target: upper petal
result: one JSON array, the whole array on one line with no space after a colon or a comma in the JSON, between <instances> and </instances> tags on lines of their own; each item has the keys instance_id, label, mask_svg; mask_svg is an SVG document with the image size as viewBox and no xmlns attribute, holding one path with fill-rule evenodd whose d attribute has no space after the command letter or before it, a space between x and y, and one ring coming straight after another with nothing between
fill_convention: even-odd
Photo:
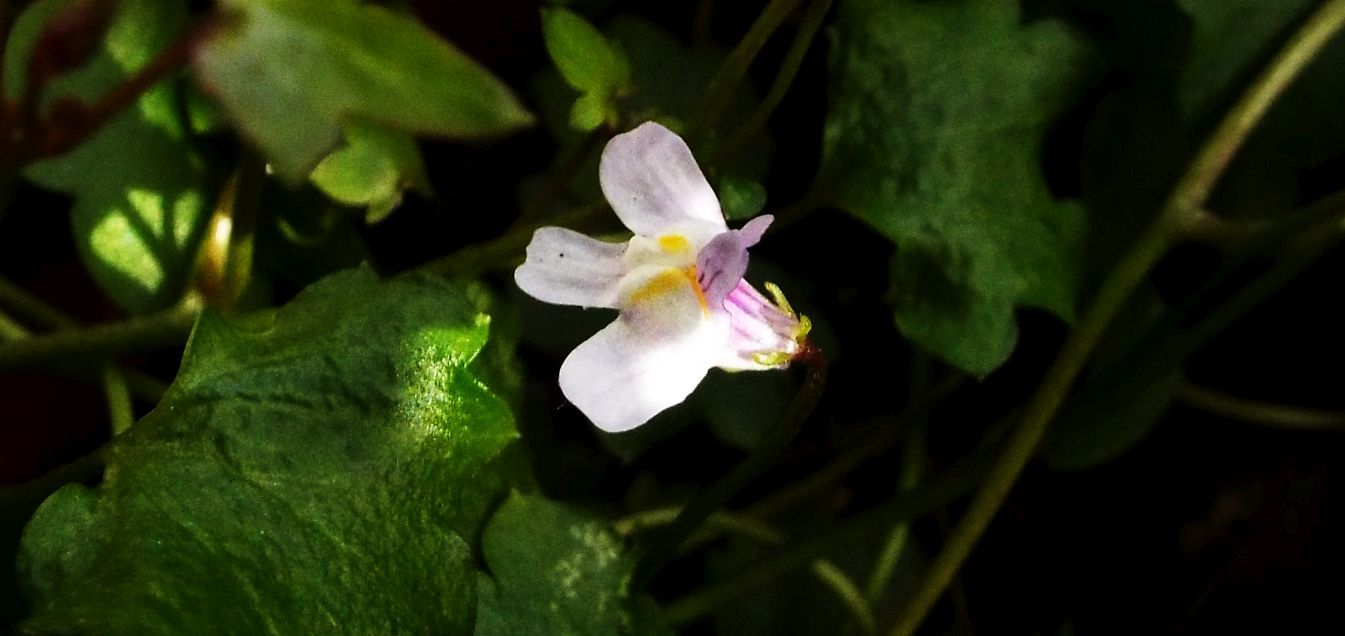
<instances>
[{"instance_id":1,"label":"upper petal","mask_svg":"<svg viewBox=\"0 0 1345 636\"><path fill-rule=\"evenodd\" d=\"M773 220L772 216L764 215L752 219L740 230L731 230L718 235L703 247L697 257L697 267L700 283L710 306L720 307L728 294L738 286L746 272L749 259L748 248L758 243L762 235Z\"/></svg>"},{"instance_id":2,"label":"upper petal","mask_svg":"<svg viewBox=\"0 0 1345 636\"><path fill-rule=\"evenodd\" d=\"M686 399L717 360L723 358L727 327L724 321L707 319L693 329L680 332L649 329L639 316L624 311L622 316L576 348L561 366L559 382L565 396L597 426L606 432L622 432L639 426L660 412Z\"/></svg>"},{"instance_id":3,"label":"upper petal","mask_svg":"<svg viewBox=\"0 0 1345 636\"><path fill-rule=\"evenodd\" d=\"M527 249L525 262L515 270L515 283L526 293L544 302L591 307L617 308L620 279L626 270L622 256L626 248L625 244L606 243L564 228L544 227L536 231Z\"/></svg>"},{"instance_id":4,"label":"upper petal","mask_svg":"<svg viewBox=\"0 0 1345 636\"><path fill-rule=\"evenodd\" d=\"M606 198L624 224L635 233L651 237L660 235L689 220L711 223L721 231L727 229L716 195L706 180L685 142L673 132L655 122L647 122L630 131L613 137L604 149L600 164L600 183Z\"/></svg>"}]
</instances>

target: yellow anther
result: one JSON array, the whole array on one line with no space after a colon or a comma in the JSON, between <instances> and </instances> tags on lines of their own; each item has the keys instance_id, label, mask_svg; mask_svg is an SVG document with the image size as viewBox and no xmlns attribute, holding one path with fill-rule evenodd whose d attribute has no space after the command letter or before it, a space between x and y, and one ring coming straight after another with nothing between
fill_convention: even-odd
<instances>
[{"instance_id":1,"label":"yellow anther","mask_svg":"<svg viewBox=\"0 0 1345 636\"><path fill-rule=\"evenodd\" d=\"M781 290L778 285L768 281L764 285L767 291L772 297L774 304L785 313L792 317L797 315Z\"/></svg>"}]
</instances>

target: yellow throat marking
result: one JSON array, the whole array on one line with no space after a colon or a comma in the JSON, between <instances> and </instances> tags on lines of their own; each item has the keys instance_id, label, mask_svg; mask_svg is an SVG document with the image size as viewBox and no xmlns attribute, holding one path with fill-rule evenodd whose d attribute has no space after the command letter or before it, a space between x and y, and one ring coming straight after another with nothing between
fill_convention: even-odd
<instances>
[{"instance_id":1,"label":"yellow throat marking","mask_svg":"<svg viewBox=\"0 0 1345 636\"><path fill-rule=\"evenodd\" d=\"M690 252L690 242L684 237L677 234L667 234L657 238L657 243L664 252L672 254L682 254Z\"/></svg>"},{"instance_id":2,"label":"yellow throat marking","mask_svg":"<svg viewBox=\"0 0 1345 636\"><path fill-rule=\"evenodd\" d=\"M708 302L699 284L696 266L692 265L684 268L668 268L652 278L643 286L630 295L629 302L633 304L638 304L667 294L680 292L683 285L689 285L695 295L703 315L708 316L709 312ZM664 242L661 237L660 243Z\"/></svg>"}]
</instances>

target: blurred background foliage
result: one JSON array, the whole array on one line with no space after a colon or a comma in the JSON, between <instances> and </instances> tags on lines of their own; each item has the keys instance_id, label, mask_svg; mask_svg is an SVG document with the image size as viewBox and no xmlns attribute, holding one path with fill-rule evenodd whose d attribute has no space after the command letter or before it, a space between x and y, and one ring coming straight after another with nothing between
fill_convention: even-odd
<instances>
[{"instance_id":1,"label":"blurred background foliage","mask_svg":"<svg viewBox=\"0 0 1345 636\"><path fill-rule=\"evenodd\" d=\"M1339 633L1341 490L1342 417L1338 290L1345 159L1345 37L1313 51L1194 202L1177 197L1228 112L1303 31L1345 15L1340 0L916 0L357 2L353 0L0 0L4 44L0 152L0 570L0 624L29 633L344 632L523 633L884 633L903 623L993 464L1006 461L1043 391L1064 399L1029 464L920 633ZM747 278L778 283L815 325L814 338L832 363L822 399L783 456L702 527L645 589L639 567L648 538L738 464L786 413L802 373L710 374L689 400L629 434L603 435L561 397L555 378L564 355L610 320L610 313L544 305L517 291L510 276L534 227L557 224L616 239L624 232L601 198L596 161L608 137L650 119L686 137L734 225L761 212L777 215ZM1051 382L1076 339L1099 328L1078 382ZM1139 273L1101 322L1084 309L1122 271ZM1150 223L1179 215L1196 220L1154 240ZM1157 246L1143 267L1130 268L1136 244Z\"/></svg>"}]
</instances>

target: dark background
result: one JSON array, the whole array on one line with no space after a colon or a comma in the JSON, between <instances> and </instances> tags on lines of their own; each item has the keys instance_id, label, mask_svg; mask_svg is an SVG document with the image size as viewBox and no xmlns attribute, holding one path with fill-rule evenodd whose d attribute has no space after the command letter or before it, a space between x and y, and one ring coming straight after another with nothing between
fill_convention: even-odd
<instances>
[{"instance_id":1,"label":"dark background","mask_svg":"<svg viewBox=\"0 0 1345 636\"><path fill-rule=\"evenodd\" d=\"M964 570L952 595L932 614L924 633L1343 633L1345 621L1336 604L1342 592L1340 461L1345 444L1343 432L1286 430L1232 421L1177 402L1135 448L1099 467L1067 473L1031 466ZM1210 123L1192 128L1179 123L1172 104L1173 86L1190 40L1191 22L1167 1L1028 0L1028 17L1065 17L1089 36L1105 56L1105 71L1054 132L1042 162L1057 193L1087 202L1102 245L1121 245L1162 200ZM838 211L824 209L770 236L753 255L813 284L795 305L825 323L836 354L824 402L780 466L742 496L742 503L792 480L872 436L873 417L896 412L905 402L912 349L895 332L885 303L890 243ZM619 460L551 383L564 352L528 336L528 317L541 306L518 300L525 334L520 349L530 380L521 426L548 494L618 513L632 502L666 499L712 482L742 457L698 422L657 423L662 439L629 461ZM1345 409L1340 388L1342 250L1336 249L1265 304L1198 352L1186 366L1189 378L1230 393L1309 407ZM520 180L546 170L558 147L540 127L498 144L477 146L427 141L422 146L440 202L412 198L381 226L349 225L361 255L391 273L500 234L514 219ZM108 436L100 388L55 373L0 374L0 486L18 486L99 447ZM122 317L82 271L71 241L66 199L25 186L0 218L0 272L88 324ZM1023 311L1019 347L1007 365L987 379L967 382L933 411L929 425L930 463L937 469L965 455L1034 388L1066 330L1051 316ZM425 22L501 76L534 106L528 83L548 67L535 2L498 0L488 3L412 2ZM769 122L776 149L766 185L769 213L800 197L816 172L826 100L826 37L819 37L786 100ZM1245 212L1263 202L1305 203L1342 187L1345 149L1324 165L1286 176L1257 171L1271 139L1257 139L1213 200L1214 210ZM806 613L837 616L834 599L797 573L727 613L763 608L774 617L753 622L755 633L810 632ZM796 517L840 519L894 494L899 449L869 463ZM1189 245L1170 254L1156 273L1153 294L1173 305L1202 293L1216 301L1228 289L1203 290L1204 282L1223 262L1210 250ZM580 9L598 24L620 13L636 13L691 42L698 2L580 2ZM678 564L657 582L656 593L672 598L723 573L715 563L737 547L721 543ZM761 2L714 2L709 39L730 48L756 17ZM6 571L34 499L0 509L0 569ZM789 41L777 34L754 64L752 80L763 94ZM10 574L0 578L0 623L10 623L24 612ZM956 504L944 519L922 519L914 526L924 554L932 555ZM171 379L179 351L165 351L131 360L138 367ZM877 540L837 559L859 563L877 550ZM690 631L710 633L735 623L725 618L697 623ZM810 522L785 519L784 529L806 534ZM1126 222L1104 217L1119 207L1134 211ZM314 275L343 264L348 256L312 267ZM276 286L278 302L305 281ZM489 278L502 290L512 289L505 271ZM596 318L559 328L581 334ZM1256 263L1233 278L1236 284L1258 271ZM658 495L635 492L652 478Z\"/></svg>"}]
</instances>

